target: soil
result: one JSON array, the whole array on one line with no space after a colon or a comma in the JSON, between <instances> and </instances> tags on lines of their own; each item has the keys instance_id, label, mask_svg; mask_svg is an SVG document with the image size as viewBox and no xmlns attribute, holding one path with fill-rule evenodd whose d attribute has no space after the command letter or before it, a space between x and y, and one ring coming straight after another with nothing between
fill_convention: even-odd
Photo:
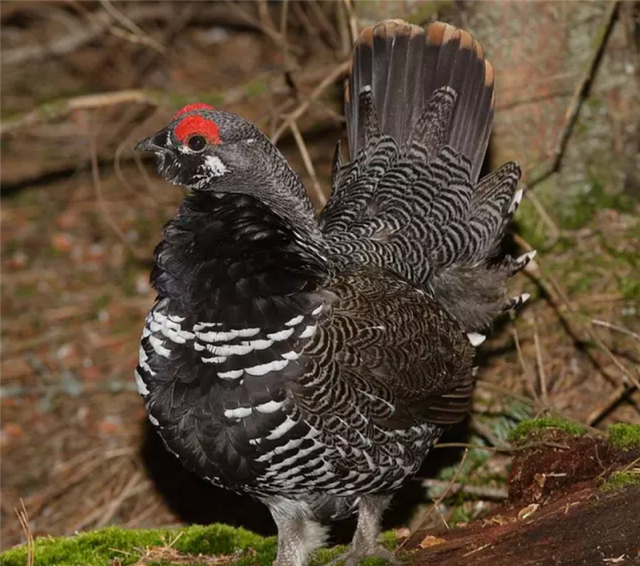
<instances>
[{"instance_id":1,"label":"soil","mask_svg":"<svg viewBox=\"0 0 640 566\"><path fill-rule=\"evenodd\" d=\"M631 487L612 492L601 492L602 484L613 469L632 466L638 462L640 451L621 452L600 439L585 437L572 438L545 431L544 440L565 448L538 447L515 457L509 480L509 504L478 521L452 530L418 530L403 546L408 551L414 551L410 559L411 566L514 566L594 566L602 564L640 565L640 487Z\"/></svg>"},{"instance_id":2,"label":"soil","mask_svg":"<svg viewBox=\"0 0 640 566\"><path fill-rule=\"evenodd\" d=\"M415 552L410 559L411 566L514 566L592 566L608 564L640 565L640 517L637 509L640 504L640 489L631 489L605 496L597 496L589 486L556 498L523 520L518 518L524 508L513 506L471 525L446 532L418 532L406 548L410 549L433 544L434 540L441 542Z\"/></svg>"}]
</instances>

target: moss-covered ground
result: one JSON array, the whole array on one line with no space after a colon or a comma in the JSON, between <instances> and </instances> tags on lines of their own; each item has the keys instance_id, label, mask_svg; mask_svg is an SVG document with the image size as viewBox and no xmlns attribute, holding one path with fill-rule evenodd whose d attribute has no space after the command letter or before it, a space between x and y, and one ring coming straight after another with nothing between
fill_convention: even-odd
<instances>
[{"instance_id":1,"label":"moss-covered ground","mask_svg":"<svg viewBox=\"0 0 640 566\"><path fill-rule=\"evenodd\" d=\"M206 526L195 525L178 529L126 529L118 527L110 527L69 537L41 537L34 540L33 553L35 566L124 566L128 565L169 566L176 564L192 566L209 566L213 564L227 564L237 566L271 566L276 554L276 538L259 536L247 530L220 524ZM26 544L6 551L0 555L0 566L23 566L27 564L28 550ZM337 557L347 549L343 546L317 550L311 561L311 566L319 566ZM395 545L395 533L388 532L383 535L383 544L391 550ZM362 566L374 566L385 563L377 558L363 561Z\"/></svg>"},{"instance_id":2,"label":"moss-covered ground","mask_svg":"<svg viewBox=\"0 0 640 566\"><path fill-rule=\"evenodd\" d=\"M559 418L551 417L542 417L540 418L524 420L512 429L509 435L509 439L515 443L522 442L537 432L549 429L555 429L571 435L581 435L585 433L585 428L579 424Z\"/></svg>"},{"instance_id":3,"label":"moss-covered ground","mask_svg":"<svg viewBox=\"0 0 640 566\"><path fill-rule=\"evenodd\" d=\"M640 449L640 425L637 425L625 423L621 423L610 426L609 430L610 442L615 446L623 450L627 450Z\"/></svg>"},{"instance_id":4,"label":"moss-covered ground","mask_svg":"<svg viewBox=\"0 0 640 566\"><path fill-rule=\"evenodd\" d=\"M631 471L618 471L611 474L601 487L601 491L606 492L612 492L631 487L636 487L640 488L640 473Z\"/></svg>"}]
</instances>

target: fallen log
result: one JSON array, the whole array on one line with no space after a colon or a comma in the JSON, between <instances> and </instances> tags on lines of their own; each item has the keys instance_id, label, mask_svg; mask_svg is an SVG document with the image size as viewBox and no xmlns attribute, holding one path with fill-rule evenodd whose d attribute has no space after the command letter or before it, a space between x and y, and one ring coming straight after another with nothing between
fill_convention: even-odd
<instances>
[{"instance_id":1,"label":"fallen log","mask_svg":"<svg viewBox=\"0 0 640 566\"><path fill-rule=\"evenodd\" d=\"M590 566L616 564L627 566L640 564L640 449L631 443L618 445L614 442L583 436L571 436L557 430L535 431L541 441L535 449L515 454L509 479L509 503L490 516L461 527L449 530L418 530L402 546L408 553L410 566ZM640 428L628 426L628 430L640 435Z\"/></svg>"}]
</instances>

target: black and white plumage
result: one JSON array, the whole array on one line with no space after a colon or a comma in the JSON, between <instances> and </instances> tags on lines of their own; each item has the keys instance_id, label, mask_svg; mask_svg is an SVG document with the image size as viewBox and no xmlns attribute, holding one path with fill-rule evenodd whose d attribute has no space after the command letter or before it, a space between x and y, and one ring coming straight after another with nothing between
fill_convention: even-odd
<instances>
[{"instance_id":1,"label":"black and white plumage","mask_svg":"<svg viewBox=\"0 0 640 566\"><path fill-rule=\"evenodd\" d=\"M167 128L138 144L157 155L160 174L193 191L164 230L151 280L159 298L145 321L136 380L151 419L165 443L184 465L217 485L253 495L268 504L279 529L278 566L300 566L324 537L318 522L360 513L349 564L376 551L380 517L393 492L415 471L446 426L464 418L473 391L473 349L483 338L480 333L496 316L527 298L507 299L505 282L532 258L499 258L499 243L522 195L517 189L520 170L514 162L477 181L491 129L494 104L492 68L468 33L437 22L425 30L397 21L385 21L364 30L357 43L345 98L351 160L344 164L336 151L331 199L317 218L300 182L276 148L259 130L239 117L202 105L185 106Z\"/></svg>"}]
</instances>

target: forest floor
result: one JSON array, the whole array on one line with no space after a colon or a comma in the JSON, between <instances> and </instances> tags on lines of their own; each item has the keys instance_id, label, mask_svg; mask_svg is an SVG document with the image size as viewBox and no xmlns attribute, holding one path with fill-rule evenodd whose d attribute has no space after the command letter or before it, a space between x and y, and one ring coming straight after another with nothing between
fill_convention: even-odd
<instances>
[{"instance_id":1,"label":"forest floor","mask_svg":"<svg viewBox=\"0 0 640 566\"><path fill-rule=\"evenodd\" d=\"M399 560L409 566L453 566L463 563L473 566L509 566L514 563L529 566L593 566L597 564L640 564L640 517L636 510L640 494L640 426L622 424L611 426L609 437L593 436L575 424L555 419L541 419L522 421L510 436L515 454L508 480L509 500L479 519L454 526L424 527L429 514L437 508L434 504L422 518L422 522L412 533L406 528L387 531L382 536L383 545L395 552ZM28 543L0 554L0 566L20 566L31 563L61 566L213 566L271 566L277 547L275 537L262 537L246 530L217 523L207 526L144 530L110 527L68 537L33 539L24 508L20 514ZM347 547L331 545L312 554L310 566L327 564L345 551ZM385 562L378 559L367 559L362 566L381 566ZM452 483L448 489L455 492L464 484Z\"/></svg>"},{"instance_id":2,"label":"forest floor","mask_svg":"<svg viewBox=\"0 0 640 566\"><path fill-rule=\"evenodd\" d=\"M132 377L142 322L155 297L148 283L150 261L163 224L171 217L183 193L156 178L151 165L132 153L136 141L163 126L175 110L187 102L204 101L245 116L278 140L278 145L304 181L319 208L327 197L334 144L344 133L340 96L353 30L383 16L404 17L421 24L438 18L470 29L483 44L498 75L498 102L490 165L517 158L524 165L529 192L512 227L510 245L523 251L538 249L536 261L512 282L512 294L531 293L531 299L517 316L503 319L480 350L478 384L470 420L450 431L414 480L399 494L386 526L431 529L468 523L497 512L508 499L508 479L514 465L510 431L523 419L543 415L578 423L597 436L615 422L640 423L640 229L638 15L635 5L623 3L612 17L609 3L502 3L454 4L314 2L301 3L101 2L74 3L55 1L0 3L2 64L1 357L1 453L0 548L6 549L25 540L16 510L26 509L32 534L59 536L116 524L129 528L175 527L191 523L225 522L268 535L275 531L265 510L254 502L213 488L183 470L151 432ZM448 550L481 528L477 524L444 537ZM546 25L561 30L545 43L538 40ZM522 521L491 527L506 532ZM539 180L551 163L558 171ZM560 506L535 513L557 514ZM536 502L523 498L519 509ZM582 501L579 490L567 496ZM577 122L566 120L577 109Z\"/></svg>"}]
</instances>

